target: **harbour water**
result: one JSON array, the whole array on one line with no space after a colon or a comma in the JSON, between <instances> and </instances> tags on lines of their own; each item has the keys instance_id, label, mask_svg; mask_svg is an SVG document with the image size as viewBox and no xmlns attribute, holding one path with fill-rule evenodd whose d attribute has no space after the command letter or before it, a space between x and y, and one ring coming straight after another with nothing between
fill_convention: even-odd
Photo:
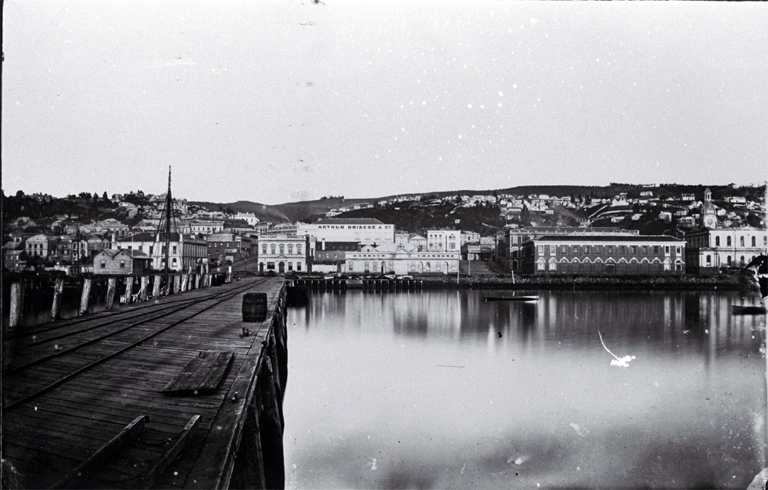
<instances>
[{"instance_id":1,"label":"harbour water","mask_svg":"<svg viewBox=\"0 0 768 490\"><path fill-rule=\"evenodd\" d=\"M399 293L314 293L309 306L288 309L289 380L284 404L286 427L284 436L287 488L530 488L563 487L610 488L745 488L766 463L765 316L732 316L731 306L745 302L737 293L540 292L536 303L483 302L484 291L439 291ZM514 293L494 291L495 296Z\"/></svg>"}]
</instances>

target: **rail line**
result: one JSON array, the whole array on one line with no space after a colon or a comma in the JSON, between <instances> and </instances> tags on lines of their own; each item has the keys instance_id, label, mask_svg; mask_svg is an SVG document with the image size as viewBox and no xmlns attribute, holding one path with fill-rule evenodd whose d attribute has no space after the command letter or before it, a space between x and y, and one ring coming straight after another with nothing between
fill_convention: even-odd
<instances>
[{"instance_id":1,"label":"rail line","mask_svg":"<svg viewBox=\"0 0 768 490\"><path fill-rule=\"evenodd\" d=\"M17 332L7 332L3 335L5 340L13 340L51 331L65 328L85 322L92 321L94 314L82 316L74 318L63 319L32 326L25 326ZM149 300L142 303L134 303L130 305L129 309L116 309L104 310L97 313L101 318L114 317L129 314L141 310L157 306L154 300ZM163 296L162 299L164 306L171 306L179 303L199 300L199 297L193 300L186 297L178 298L179 292L171 296ZM211 296L223 293L211 293Z\"/></svg>"},{"instance_id":2,"label":"rail line","mask_svg":"<svg viewBox=\"0 0 768 490\"><path fill-rule=\"evenodd\" d=\"M172 310L171 312L177 311L197 302L213 299L223 294L227 294L228 291L216 292L200 297L178 299L171 302L166 302L162 305L147 305L108 314L99 313L99 319L107 318L109 321L72 331L66 331L71 326L94 321L94 317L85 318L40 330L27 331L5 339L7 344L18 350L59 340L117 323L139 318L148 314L147 312L137 311L153 307L149 314L154 314L159 318L163 316L162 312ZM4 372L13 371L19 367L6 366ZM58 335L46 336L52 332L64 332ZM265 278L255 283L255 285L263 283Z\"/></svg>"},{"instance_id":3,"label":"rail line","mask_svg":"<svg viewBox=\"0 0 768 490\"><path fill-rule=\"evenodd\" d=\"M53 353L32 360L24 364L9 368L4 374L6 387L14 385L12 378L32 373L24 378L28 384L31 379L33 385L42 380L43 387L33 386L31 393L11 393L6 389L4 398L19 397L3 406L3 410L11 410L29 402L63 384L72 380L81 374L107 361L200 314L233 298L244 291L251 289L267 280L263 279L207 296L188 301L181 301L157 315L150 312L132 317L126 320L137 319L129 325L113 331L87 339L66 349L56 348ZM148 324L153 321L185 310L192 310L189 314L180 319L149 332L137 339L133 337L124 341L124 345L114 338L110 339L115 348L110 353L104 354L102 341L123 332ZM54 380L51 380L51 371L60 371L60 369L52 365L50 370L43 369L53 361L74 357L76 365L79 361L85 363L63 375L57 372ZM89 353L87 347L101 343L102 348ZM77 333L90 332L91 327ZM89 362L88 356L97 358ZM148 317L142 320L141 316Z\"/></svg>"}]
</instances>

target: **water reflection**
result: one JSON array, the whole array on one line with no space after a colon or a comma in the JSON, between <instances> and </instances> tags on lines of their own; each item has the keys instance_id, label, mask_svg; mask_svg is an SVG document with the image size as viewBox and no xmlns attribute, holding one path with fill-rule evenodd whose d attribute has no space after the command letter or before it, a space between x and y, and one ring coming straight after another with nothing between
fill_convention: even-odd
<instances>
[{"instance_id":1,"label":"water reflection","mask_svg":"<svg viewBox=\"0 0 768 490\"><path fill-rule=\"evenodd\" d=\"M484 302L482 292L349 293L317 293L308 307L289 310L290 364L291 379L286 396L286 460L290 488L492 488L516 486L654 487L717 486L744 488L764 464L765 400L764 362L759 351L765 340L765 317L730 315L731 307L743 301L736 295L717 293L541 292L538 303ZM618 356L637 356L628 368L610 366L611 357L600 344L600 332L608 348Z\"/></svg>"}]
</instances>

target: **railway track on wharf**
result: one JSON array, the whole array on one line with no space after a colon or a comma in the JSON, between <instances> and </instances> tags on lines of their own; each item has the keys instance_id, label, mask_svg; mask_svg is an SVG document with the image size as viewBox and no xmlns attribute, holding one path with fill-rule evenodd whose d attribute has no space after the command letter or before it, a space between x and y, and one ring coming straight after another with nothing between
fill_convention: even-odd
<instances>
[{"instance_id":1,"label":"railway track on wharf","mask_svg":"<svg viewBox=\"0 0 768 490\"><path fill-rule=\"evenodd\" d=\"M13 364L9 364L3 371L5 387L3 394L3 410L10 410L24 403L31 402L37 397L110 359L142 344L171 328L177 328L186 321L266 281L261 279L254 284L237 285L230 289L206 294L201 297L179 300L158 307L137 309L127 314L110 315L106 318L94 318L86 322L74 323L31 335L23 344L17 341L14 346ZM24 382L15 381L24 378Z\"/></svg>"},{"instance_id":2,"label":"railway track on wharf","mask_svg":"<svg viewBox=\"0 0 768 490\"><path fill-rule=\"evenodd\" d=\"M18 332L3 341L4 353L12 353L3 373L3 457L15 466L21 488L226 488L232 478L248 481L250 486L265 487L279 480L263 463L255 477L253 467L234 464L241 438L250 452L269 446L280 446L258 461L282 461L282 387L286 381L278 376L285 363L285 286L282 277L250 278L211 289L194 290L164 301L142 303L73 320L58 322ZM249 323L243 322L243 297L252 291L266 297L266 319ZM253 442L254 425L272 433L259 444ZM200 389L189 389L191 380L199 383Z\"/></svg>"}]
</instances>

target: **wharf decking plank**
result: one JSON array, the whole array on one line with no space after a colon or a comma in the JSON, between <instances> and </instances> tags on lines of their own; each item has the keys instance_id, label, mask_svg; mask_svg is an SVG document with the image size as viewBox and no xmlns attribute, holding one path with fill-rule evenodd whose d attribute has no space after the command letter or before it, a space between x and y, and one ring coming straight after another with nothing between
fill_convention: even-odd
<instances>
[{"instance_id":1,"label":"wharf decking plank","mask_svg":"<svg viewBox=\"0 0 768 490\"><path fill-rule=\"evenodd\" d=\"M193 415L201 415L198 427L176 460L158 478L156 486L164 488L207 487L217 479L197 478L208 471L220 476L232 462L236 440L242 427L246 392L256 384L255 372L263 352L262 342L266 337L283 284L281 277L238 282L212 290L207 288L161 298L154 304L123 305L119 308L25 332L23 336L3 342L3 353L9 352L15 366L54 352L57 344L63 349L131 325L129 329L81 348L4 377L4 389L14 399L55 382L68 374L134 343L138 345L103 362L24 404L3 412L4 456L31 473L28 488L49 487L82 461L72 455L81 456L102 444L138 415L147 415L150 420L144 433L151 442L160 443L177 436ZM232 351L231 365L223 371L220 383L211 396L166 396L161 391L199 351ZM123 458L110 461L104 465L105 471L119 479L132 474L147 461L159 461L165 445L126 448ZM250 291L267 292L269 309L266 322L243 324L241 312L242 295ZM124 317L151 312L193 298L198 298L183 310L135 325L142 319ZM219 306L208 301L214 294L243 289ZM50 342L25 345L34 334L52 338L66 333L72 334ZM96 482L119 487L119 482L98 473ZM251 336L242 336L243 325L251 330ZM14 447L13 433L23 431ZM232 401L234 391L239 391L241 399ZM98 327L88 332L78 332L89 327ZM35 470L42 464L46 466L44 471ZM164 332L160 330L180 321ZM109 325L99 324L119 320Z\"/></svg>"}]
</instances>

